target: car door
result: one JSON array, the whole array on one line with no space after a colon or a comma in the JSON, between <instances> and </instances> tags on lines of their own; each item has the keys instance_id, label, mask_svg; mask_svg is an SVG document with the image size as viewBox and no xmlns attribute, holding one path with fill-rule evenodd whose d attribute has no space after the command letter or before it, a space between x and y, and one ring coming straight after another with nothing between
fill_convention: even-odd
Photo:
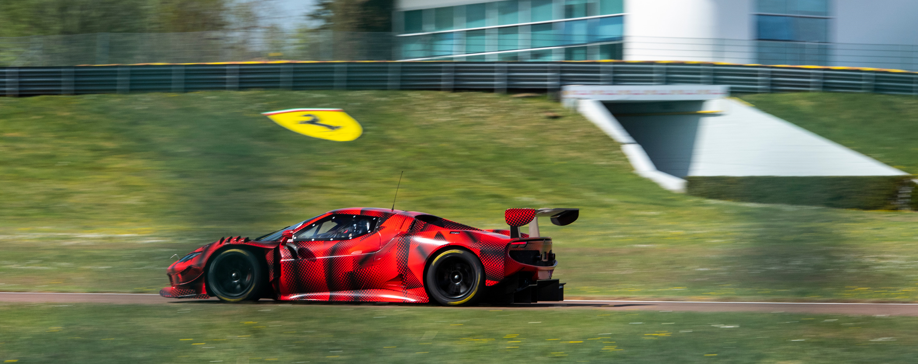
<instances>
[{"instance_id":1,"label":"car door","mask_svg":"<svg viewBox=\"0 0 918 364\"><path fill-rule=\"evenodd\" d=\"M285 252L290 258L281 260L282 270L281 294L288 295L358 290L366 288L366 281L360 273L369 269L376 263L372 255L380 249L380 239L376 229L379 217L357 215L333 214L308 224L295 233L292 242L285 243ZM335 299L331 296L303 296L309 299Z\"/></svg>"}]
</instances>

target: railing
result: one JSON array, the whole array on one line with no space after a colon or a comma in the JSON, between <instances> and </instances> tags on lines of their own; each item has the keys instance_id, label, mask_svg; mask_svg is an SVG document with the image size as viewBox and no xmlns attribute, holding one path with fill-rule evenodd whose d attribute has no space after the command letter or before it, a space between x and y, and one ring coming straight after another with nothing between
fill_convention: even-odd
<instances>
[{"instance_id":1,"label":"railing","mask_svg":"<svg viewBox=\"0 0 918 364\"><path fill-rule=\"evenodd\" d=\"M864 92L891 94L918 95L918 77L917 73L823 68L752 66L707 63L553 62L326 62L283 62L279 63L105 66L0 68L0 95L15 96L145 92L184 92L214 90L282 89L293 90L473 90L503 92L522 90L540 92L555 92L565 85L641 85L688 84L729 85L732 93L759 93L801 91Z\"/></svg>"},{"instance_id":2,"label":"railing","mask_svg":"<svg viewBox=\"0 0 918 364\"><path fill-rule=\"evenodd\" d=\"M414 36L389 33L248 31L221 32L169 33L112 33L0 38L0 66L27 67L70 66L90 64L185 63L265 61L272 60L324 61L343 60L355 61L376 60L503 61L532 61L593 60L606 59L722 62L739 64L808 65L879 68L918 71L918 45L889 45L785 42L750 40L624 36L572 33L535 34L527 31L506 39L493 32L485 32L473 37L469 31L449 32L449 37L433 34Z\"/></svg>"}]
</instances>

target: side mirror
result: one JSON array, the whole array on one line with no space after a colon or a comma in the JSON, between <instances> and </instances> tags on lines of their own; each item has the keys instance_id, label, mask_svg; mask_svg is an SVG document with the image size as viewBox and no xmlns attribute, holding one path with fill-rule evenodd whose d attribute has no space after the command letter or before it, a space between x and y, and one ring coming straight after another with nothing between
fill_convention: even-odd
<instances>
[{"instance_id":1,"label":"side mirror","mask_svg":"<svg viewBox=\"0 0 918 364\"><path fill-rule=\"evenodd\" d=\"M280 242L283 243L291 242L293 239L293 230L284 230L281 237Z\"/></svg>"}]
</instances>

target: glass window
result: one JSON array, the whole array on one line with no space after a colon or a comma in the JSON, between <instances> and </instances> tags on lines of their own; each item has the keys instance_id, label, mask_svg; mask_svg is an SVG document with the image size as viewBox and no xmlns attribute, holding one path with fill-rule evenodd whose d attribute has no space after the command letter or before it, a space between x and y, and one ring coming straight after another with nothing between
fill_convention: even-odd
<instances>
[{"instance_id":1,"label":"glass window","mask_svg":"<svg viewBox=\"0 0 918 364\"><path fill-rule=\"evenodd\" d=\"M529 61L552 61L553 57L553 50L542 50L540 51L536 51L530 52Z\"/></svg>"},{"instance_id":2,"label":"glass window","mask_svg":"<svg viewBox=\"0 0 918 364\"><path fill-rule=\"evenodd\" d=\"M486 51L486 30L478 30L474 31L469 31L465 32L465 53L481 53Z\"/></svg>"},{"instance_id":3,"label":"glass window","mask_svg":"<svg viewBox=\"0 0 918 364\"><path fill-rule=\"evenodd\" d=\"M564 10L565 12L565 18L572 18L583 17L587 16L587 0L565 0Z\"/></svg>"},{"instance_id":4,"label":"glass window","mask_svg":"<svg viewBox=\"0 0 918 364\"><path fill-rule=\"evenodd\" d=\"M829 60L829 45L825 44L807 43L798 43L778 42L760 41L757 46L758 50L758 63L763 64L795 64L818 65L827 65Z\"/></svg>"},{"instance_id":5,"label":"glass window","mask_svg":"<svg viewBox=\"0 0 918 364\"><path fill-rule=\"evenodd\" d=\"M531 0L531 8L530 13L532 22L547 21L554 19L553 12L553 0Z\"/></svg>"},{"instance_id":6,"label":"glass window","mask_svg":"<svg viewBox=\"0 0 918 364\"><path fill-rule=\"evenodd\" d=\"M519 19L518 2L515 0L511 0L505 1L498 2L498 25L504 25L515 24L519 23Z\"/></svg>"},{"instance_id":7,"label":"glass window","mask_svg":"<svg viewBox=\"0 0 918 364\"><path fill-rule=\"evenodd\" d=\"M761 13L784 14L822 16L829 16L829 0L757 0L757 11Z\"/></svg>"},{"instance_id":8,"label":"glass window","mask_svg":"<svg viewBox=\"0 0 918 364\"><path fill-rule=\"evenodd\" d=\"M599 11L600 15L604 15L617 14L624 13L624 9L623 0L599 0Z\"/></svg>"},{"instance_id":9,"label":"glass window","mask_svg":"<svg viewBox=\"0 0 918 364\"><path fill-rule=\"evenodd\" d=\"M794 40L805 42L818 42L823 43L828 42L828 19L820 18L808 18L800 17L795 19L796 27Z\"/></svg>"},{"instance_id":10,"label":"glass window","mask_svg":"<svg viewBox=\"0 0 918 364\"><path fill-rule=\"evenodd\" d=\"M411 36L409 37L401 37L403 58L411 59L412 58L422 58L428 56L427 47L427 36Z\"/></svg>"},{"instance_id":11,"label":"glass window","mask_svg":"<svg viewBox=\"0 0 918 364\"><path fill-rule=\"evenodd\" d=\"M357 215L332 215L310 225L297 232L294 238L295 241L310 241L321 240L325 241L336 240L350 240L370 233L375 230L376 224L378 218L374 217Z\"/></svg>"},{"instance_id":12,"label":"glass window","mask_svg":"<svg viewBox=\"0 0 918 364\"><path fill-rule=\"evenodd\" d=\"M588 42L587 36L588 34L588 20L581 20L579 21L569 21L562 23L563 29L563 44L569 45L572 44L580 44Z\"/></svg>"},{"instance_id":13,"label":"glass window","mask_svg":"<svg viewBox=\"0 0 918 364\"><path fill-rule=\"evenodd\" d=\"M760 13L785 14L789 14L788 5L788 0L757 0L757 11Z\"/></svg>"},{"instance_id":14,"label":"glass window","mask_svg":"<svg viewBox=\"0 0 918 364\"><path fill-rule=\"evenodd\" d=\"M590 42L617 41L622 39L623 33L623 17L611 17L589 20L589 28Z\"/></svg>"},{"instance_id":15,"label":"glass window","mask_svg":"<svg viewBox=\"0 0 918 364\"><path fill-rule=\"evenodd\" d=\"M466 60L468 62L484 62L486 61L486 57L484 56L472 56L470 57L466 57L465 61Z\"/></svg>"},{"instance_id":16,"label":"glass window","mask_svg":"<svg viewBox=\"0 0 918 364\"><path fill-rule=\"evenodd\" d=\"M433 44L433 50L432 55L435 56L452 55L454 51L454 37L455 33L449 32L451 33L440 33L434 35Z\"/></svg>"},{"instance_id":17,"label":"glass window","mask_svg":"<svg viewBox=\"0 0 918 364\"><path fill-rule=\"evenodd\" d=\"M578 61L587 59L587 47L573 47L565 49L565 60L571 60Z\"/></svg>"},{"instance_id":18,"label":"glass window","mask_svg":"<svg viewBox=\"0 0 918 364\"><path fill-rule=\"evenodd\" d=\"M435 20L435 26L434 30L437 31L450 30L454 29L454 24L453 7L445 7L443 8L438 8L434 10Z\"/></svg>"},{"instance_id":19,"label":"glass window","mask_svg":"<svg viewBox=\"0 0 918 364\"><path fill-rule=\"evenodd\" d=\"M545 24L530 25L531 47L536 48L555 46L560 44L554 31L554 24L550 23Z\"/></svg>"},{"instance_id":20,"label":"glass window","mask_svg":"<svg viewBox=\"0 0 918 364\"><path fill-rule=\"evenodd\" d=\"M790 41L794 40L793 28L793 17L757 15L758 39L763 40L771 40Z\"/></svg>"},{"instance_id":21,"label":"glass window","mask_svg":"<svg viewBox=\"0 0 918 364\"><path fill-rule=\"evenodd\" d=\"M616 44L608 44L600 45L599 50L599 59L608 60L608 59L619 60L623 59L623 44L620 43Z\"/></svg>"},{"instance_id":22,"label":"glass window","mask_svg":"<svg viewBox=\"0 0 918 364\"><path fill-rule=\"evenodd\" d=\"M418 33L423 31L423 10L416 10L414 11L408 11L404 12L404 22L405 20L404 31L406 33Z\"/></svg>"},{"instance_id":23,"label":"glass window","mask_svg":"<svg viewBox=\"0 0 918 364\"><path fill-rule=\"evenodd\" d=\"M788 9L793 11L793 14L817 16L829 16L829 7L828 0L795 0L795 9Z\"/></svg>"},{"instance_id":24,"label":"glass window","mask_svg":"<svg viewBox=\"0 0 918 364\"><path fill-rule=\"evenodd\" d=\"M519 44L518 27L508 27L504 28L498 28L498 51L514 50L519 48Z\"/></svg>"},{"instance_id":25,"label":"glass window","mask_svg":"<svg viewBox=\"0 0 918 364\"><path fill-rule=\"evenodd\" d=\"M758 59L757 63L766 65L783 64L787 64L786 59L787 45L790 43L781 42L759 41L757 46L758 54Z\"/></svg>"},{"instance_id":26,"label":"glass window","mask_svg":"<svg viewBox=\"0 0 918 364\"><path fill-rule=\"evenodd\" d=\"M481 4L466 5L466 27L471 28L482 27L487 26L486 17L487 19L487 13L486 4L483 3Z\"/></svg>"},{"instance_id":27,"label":"glass window","mask_svg":"<svg viewBox=\"0 0 918 364\"><path fill-rule=\"evenodd\" d=\"M519 53L504 53L498 55L498 60L501 61L508 62L512 62L519 61Z\"/></svg>"}]
</instances>

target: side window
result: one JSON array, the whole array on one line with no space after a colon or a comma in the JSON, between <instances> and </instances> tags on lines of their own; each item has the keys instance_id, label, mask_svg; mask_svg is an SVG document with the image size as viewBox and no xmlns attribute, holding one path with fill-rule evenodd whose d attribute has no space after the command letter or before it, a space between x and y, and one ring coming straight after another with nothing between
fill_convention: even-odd
<instances>
[{"instance_id":1,"label":"side window","mask_svg":"<svg viewBox=\"0 0 918 364\"><path fill-rule=\"evenodd\" d=\"M295 236L295 241L318 241L347 240L356 238L374 232L378 221L377 217L357 215L333 215L311 224L298 232Z\"/></svg>"}]
</instances>

